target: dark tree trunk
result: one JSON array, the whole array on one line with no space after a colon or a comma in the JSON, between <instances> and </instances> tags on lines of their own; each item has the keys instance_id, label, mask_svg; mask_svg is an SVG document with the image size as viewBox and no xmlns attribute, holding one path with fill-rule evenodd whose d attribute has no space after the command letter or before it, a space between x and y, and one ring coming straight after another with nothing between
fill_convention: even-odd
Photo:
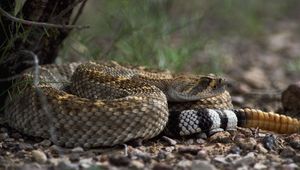
<instances>
[{"instance_id":1,"label":"dark tree trunk","mask_svg":"<svg viewBox=\"0 0 300 170\"><path fill-rule=\"evenodd\" d=\"M7 90L12 84L12 80L2 81L5 79L9 78L18 74L27 68L33 66L33 55L28 55L33 53L38 57L40 65L52 63L56 59L59 48L61 46L62 42L68 35L71 30L69 29L63 29L26 25L15 22L9 19L4 16L0 15L0 57L0 101L1 109L4 105L4 102L7 95ZM78 1L74 0L29 0L31 1L26 1L21 11L19 12L18 17L27 20L52 23L66 25L69 23L73 8L69 8ZM14 10L14 1L10 0L1 0L0 3L1 8L10 13Z\"/></svg>"}]
</instances>

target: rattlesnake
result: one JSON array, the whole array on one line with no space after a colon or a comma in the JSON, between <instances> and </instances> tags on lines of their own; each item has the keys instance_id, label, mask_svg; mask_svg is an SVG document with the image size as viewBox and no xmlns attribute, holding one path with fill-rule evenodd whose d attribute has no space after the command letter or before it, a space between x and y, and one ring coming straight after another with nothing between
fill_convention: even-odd
<instances>
[{"instance_id":1,"label":"rattlesnake","mask_svg":"<svg viewBox=\"0 0 300 170\"><path fill-rule=\"evenodd\" d=\"M230 96L225 87L224 79L213 75L202 76L190 75L173 75L167 72L150 71L144 68L124 67L114 62L104 63L86 62L88 63L73 63L61 65L45 65L38 68L39 74L35 76L34 68L25 71L10 92L10 97L6 100L5 119L7 124L25 134L49 139L58 145L69 147L81 146L86 147L110 146L123 143L137 138L146 139L152 138L163 132L172 135L189 135L202 132L212 133L222 130L234 129L238 126L245 127L258 127L283 133L290 133L297 132L300 126L300 122L296 119L285 116L252 109L233 109ZM39 80L38 84L32 83L35 78Z\"/></svg>"}]
</instances>

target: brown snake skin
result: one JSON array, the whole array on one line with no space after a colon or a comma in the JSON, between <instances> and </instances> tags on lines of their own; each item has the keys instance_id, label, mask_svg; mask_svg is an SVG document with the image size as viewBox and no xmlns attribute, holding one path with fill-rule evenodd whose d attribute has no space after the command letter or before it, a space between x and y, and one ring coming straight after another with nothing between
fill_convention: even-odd
<instances>
[{"instance_id":1,"label":"brown snake skin","mask_svg":"<svg viewBox=\"0 0 300 170\"><path fill-rule=\"evenodd\" d=\"M58 145L69 147L81 146L86 147L110 146L123 143L138 138L147 139L155 137L164 130L169 120L169 112L181 110L205 108L224 109L232 109L231 98L224 85L223 79L212 75L204 76L174 76L167 72L150 72L140 68L127 68L113 62L104 64L91 62L83 64L75 63L63 65L47 65L39 67L39 83L36 87L32 82L35 76L32 68L26 71L11 92L11 96L7 101L7 106L5 112L5 119L7 124L25 134L49 139ZM299 121L286 116L250 109L240 109L233 112L237 115L239 127L256 127L282 133L289 133L298 132L300 125Z\"/></svg>"}]
</instances>

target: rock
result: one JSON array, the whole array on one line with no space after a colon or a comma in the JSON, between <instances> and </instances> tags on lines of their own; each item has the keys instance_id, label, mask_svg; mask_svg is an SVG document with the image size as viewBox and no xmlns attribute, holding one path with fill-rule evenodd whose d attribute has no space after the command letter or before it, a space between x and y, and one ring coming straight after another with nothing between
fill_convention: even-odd
<instances>
[{"instance_id":1,"label":"rock","mask_svg":"<svg viewBox=\"0 0 300 170\"><path fill-rule=\"evenodd\" d=\"M300 135L298 134L295 134L291 135L286 138L285 139L285 140L289 145L295 149L300 149Z\"/></svg>"},{"instance_id":2,"label":"rock","mask_svg":"<svg viewBox=\"0 0 300 170\"><path fill-rule=\"evenodd\" d=\"M250 137L251 138L245 138L247 139L242 138L238 138L237 140L237 144L241 149L246 150L250 150L250 151L254 149L257 144L256 140L254 138Z\"/></svg>"},{"instance_id":3,"label":"rock","mask_svg":"<svg viewBox=\"0 0 300 170\"><path fill-rule=\"evenodd\" d=\"M134 150L130 152L129 156L131 157L129 158L136 159L140 159L144 161L146 163L147 163L151 162L151 158L152 158L150 154L146 152L141 151L137 149L134 149Z\"/></svg>"},{"instance_id":4,"label":"rock","mask_svg":"<svg viewBox=\"0 0 300 170\"><path fill-rule=\"evenodd\" d=\"M48 147L51 146L52 142L49 140L44 140L38 144L40 144L40 145L44 147Z\"/></svg>"},{"instance_id":5,"label":"rock","mask_svg":"<svg viewBox=\"0 0 300 170\"><path fill-rule=\"evenodd\" d=\"M200 147L193 145L191 146L184 146L178 147L178 153L184 154L187 153L194 155L198 155L197 154L201 149Z\"/></svg>"},{"instance_id":6,"label":"rock","mask_svg":"<svg viewBox=\"0 0 300 170\"><path fill-rule=\"evenodd\" d=\"M93 164L92 160L94 159L90 158L87 158L85 159L81 159L79 163L79 165L82 169L86 169L90 168Z\"/></svg>"},{"instance_id":7,"label":"rock","mask_svg":"<svg viewBox=\"0 0 300 170\"><path fill-rule=\"evenodd\" d=\"M252 152L249 153L245 156L239 159L238 159L232 163L237 167L242 166L249 166L255 163L256 162L254 153Z\"/></svg>"},{"instance_id":8,"label":"rock","mask_svg":"<svg viewBox=\"0 0 300 170\"><path fill-rule=\"evenodd\" d=\"M167 152L160 150L158 153L156 158L159 160L161 160L166 159L167 155Z\"/></svg>"},{"instance_id":9,"label":"rock","mask_svg":"<svg viewBox=\"0 0 300 170\"><path fill-rule=\"evenodd\" d=\"M22 138L22 135L19 133L12 133L11 136L13 138L18 139Z\"/></svg>"},{"instance_id":10,"label":"rock","mask_svg":"<svg viewBox=\"0 0 300 170\"><path fill-rule=\"evenodd\" d=\"M143 169L145 165L141 162L136 160L135 160L131 161L131 163L130 168L135 169Z\"/></svg>"},{"instance_id":11,"label":"rock","mask_svg":"<svg viewBox=\"0 0 300 170\"><path fill-rule=\"evenodd\" d=\"M231 139L231 135L230 133L226 131L224 131L216 133L209 138L210 141L216 143L228 143L232 141Z\"/></svg>"},{"instance_id":12,"label":"rock","mask_svg":"<svg viewBox=\"0 0 300 170\"><path fill-rule=\"evenodd\" d=\"M294 170L299 169L299 166L297 164L293 163L288 163L290 164L286 164L282 165L280 169L289 170Z\"/></svg>"},{"instance_id":13,"label":"rock","mask_svg":"<svg viewBox=\"0 0 300 170\"><path fill-rule=\"evenodd\" d=\"M276 52L288 49L290 44L293 43L290 41L292 41L291 39L293 35L288 31L284 31L286 32L282 32L275 34L271 35L268 39L269 39L268 41L269 47L271 50Z\"/></svg>"},{"instance_id":14,"label":"rock","mask_svg":"<svg viewBox=\"0 0 300 170\"><path fill-rule=\"evenodd\" d=\"M213 162L218 163L225 165L229 164L229 163L224 156L221 156L219 155L213 158Z\"/></svg>"},{"instance_id":15,"label":"rock","mask_svg":"<svg viewBox=\"0 0 300 170\"><path fill-rule=\"evenodd\" d=\"M258 145L257 143L256 149L261 153L268 153L268 151L260 142Z\"/></svg>"},{"instance_id":16,"label":"rock","mask_svg":"<svg viewBox=\"0 0 300 170\"><path fill-rule=\"evenodd\" d=\"M271 150L275 148L276 144L276 137L272 134L270 135L268 135L264 136L262 141L263 143L263 145L266 149Z\"/></svg>"},{"instance_id":17,"label":"rock","mask_svg":"<svg viewBox=\"0 0 300 170\"><path fill-rule=\"evenodd\" d=\"M72 163L77 162L80 160L80 155L77 153L72 153L69 157L69 159Z\"/></svg>"},{"instance_id":18,"label":"rock","mask_svg":"<svg viewBox=\"0 0 300 170\"><path fill-rule=\"evenodd\" d=\"M168 142L169 145L175 146L177 143L175 140L168 137L167 136L163 136L162 139L167 142Z\"/></svg>"},{"instance_id":19,"label":"rock","mask_svg":"<svg viewBox=\"0 0 300 170\"><path fill-rule=\"evenodd\" d=\"M287 89L283 91L281 99L282 103L284 109L290 112L299 113L300 111L300 80L299 82L289 85Z\"/></svg>"},{"instance_id":20,"label":"rock","mask_svg":"<svg viewBox=\"0 0 300 170\"><path fill-rule=\"evenodd\" d=\"M194 170L200 170L198 169L205 170L216 170L216 167L208 162L208 161L195 160L193 161L192 162L191 169Z\"/></svg>"},{"instance_id":21,"label":"rock","mask_svg":"<svg viewBox=\"0 0 300 170\"><path fill-rule=\"evenodd\" d=\"M153 170L173 170L174 168L170 165L169 165L162 163L157 163L159 164L155 164L152 169Z\"/></svg>"},{"instance_id":22,"label":"rock","mask_svg":"<svg viewBox=\"0 0 300 170\"><path fill-rule=\"evenodd\" d=\"M29 151L34 149L34 148L31 144L25 143L20 143L19 146L21 150L24 150Z\"/></svg>"},{"instance_id":23,"label":"rock","mask_svg":"<svg viewBox=\"0 0 300 170\"><path fill-rule=\"evenodd\" d=\"M4 141L7 142L14 142L15 140L16 139L12 138L8 137L10 138L5 138Z\"/></svg>"},{"instance_id":24,"label":"rock","mask_svg":"<svg viewBox=\"0 0 300 170\"><path fill-rule=\"evenodd\" d=\"M30 164L26 164L19 168L15 168L17 169L28 170L41 170L42 169L41 165L40 165L37 163L28 163Z\"/></svg>"},{"instance_id":25,"label":"rock","mask_svg":"<svg viewBox=\"0 0 300 170\"><path fill-rule=\"evenodd\" d=\"M227 162L229 162L230 163L235 161L241 157L241 155L239 154L228 154L225 158Z\"/></svg>"},{"instance_id":26,"label":"rock","mask_svg":"<svg viewBox=\"0 0 300 170\"><path fill-rule=\"evenodd\" d=\"M205 160L209 160L209 156L205 150L200 150L197 154L197 158Z\"/></svg>"},{"instance_id":27,"label":"rock","mask_svg":"<svg viewBox=\"0 0 300 170\"><path fill-rule=\"evenodd\" d=\"M56 167L56 169L67 170L79 170L79 165L77 164L73 164L69 162L65 161L60 161Z\"/></svg>"},{"instance_id":28,"label":"rock","mask_svg":"<svg viewBox=\"0 0 300 170\"><path fill-rule=\"evenodd\" d=\"M8 131L8 129L4 127L1 127L0 129L0 133L7 133Z\"/></svg>"},{"instance_id":29,"label":"rock","mask_svg":"<svg viewBox=\"0 0 300 170\"><path fill-rule=\"evenodd\" d=\"M202 145L200 144L205 144L207 142L203 139L201 138L197 138L199 139L196 139L196 143Z\"/></svg>"},{"instance_id":30,"label":"rock","mask_svg":"<svg viewBox=\"0 0 300 170\"><path fill-rule=\"evenodd\" d=\"M287 147L281 150L283 151L280 152L280 156L284 158L290 158L296 155L296 154L295 150L290 147Z\"/></svg>"},{"instance_id":31,"label":"rock","mask_svg":"<svg viewBox=\"0 0 300 170\"><path fill-rule=\"evenodd\" d=\"M257 67L252 67L250 70L246 71L246 72L243 77L246 82L250 85L255 88L264 88L269 86L269 82L270 82L267 77L265 73L261 68Z\"/></svg>"},{"instance_id":32,"label":"rock","mask_svg":"<svg viewBox=\"0 0 300 170\"><path fill-rule=\"evenodd\" d=\"M298 154L293 157L294 162L299 163L300 163L300 154Z\"/></svg>"},{"instance_id":33,"label":"rock","mask_svg":"<svg viewBox=\"0 0 300 170\"><path fill-rule=\"evenodd\" d=\"M178 162L176 166L179 168L186 169L191 169L192 163L192 161L188 160L182 160Z\"/></svg>"},{"instance_id":34,"label":"rock","mask_svg":"<svg viewBox=\"0 0 300 170\"><path fill-rule=\"evenodd\" d=\"M194 139L189 139L184 143L187 145L193 145L194 143Z\"/></svg>"},{"instance_id":35,"label":"rock","mask_svg":"<svg viewBox=\"0 0 300 170\"><path fill-rule=\"evenodd\" d=\"M176 149L175 148L174 146L173 146L169 147L167 147L165 148L166 152L171 152Z\"/></svg>"},{"instance_id":36,"label":"rock","mask_svg":"<svg viewBox=\"0 0 300 170\"><path fill-rule=\"evenodd\" d=\"M72 149L71 152L76 153L84 152L84 149L81 147L76 147Z\"/></svg>"},{"instance_id":37,"label":"rock","mask_svg":"<svg viewBox=\"0 0 300 170\"><path fill-rule=\"evenodd\" d=\"M263 170L269 168L267 166L260 162L258 163L256 163L253 168L256 170Z\"/></svg>"},{"instance_id":38,"label":"rock","mask_svg":"<svg viewBox=\"0 0 300 170\"><path fill-rule=\"evenodd\" d=\"M240 147L239 147L235 145L234 145L230 147L229 152L233 154L240 154L241 152L241 151Z\"/></svg>"},{"instance_id":39,"label":"rock","mask_svg":"<svg viewBox=\"0 0 300 170\"><path fill-rule=\"evenodd\" d=\"M59 154L63 152L63 149L60 147L56 145L51 145L53 146L49 147L50 152L55 156L61 155Z\"/></svg>"},{"instance_id":40,"label":"rock","mask_svg":"<svg viewBox=\"0 0 300 170\"><path fill-rule=\"evenodd\" d=\"M9 138L9 137L8 133L3 132L5 133L0 133L0 141L4 141L5 139Z\"/></svg>"},{"instance_id":41,"label":"rock","mask_svg":"<svg viewBox=\"0 0 300 170\"><path fill-rule=\"evenodd\" d=\"M47 157L45 153L39 150L34 150L30 153L32 153L33 158L36 162L41 163L41 164L46 162L47 161Z\"/></svg>"},{"instance_id":42,"label":"rock","mask_svg":"<svg viewBox=\"0 0 300 170\"><path fill-rule=\"evenodd\" d=\"M129 158L125 156L110 156L109 159L109 163L113 165L118 167L123 166L127 166L129 165L131 160Z\"/></svg>"}]
</instances>

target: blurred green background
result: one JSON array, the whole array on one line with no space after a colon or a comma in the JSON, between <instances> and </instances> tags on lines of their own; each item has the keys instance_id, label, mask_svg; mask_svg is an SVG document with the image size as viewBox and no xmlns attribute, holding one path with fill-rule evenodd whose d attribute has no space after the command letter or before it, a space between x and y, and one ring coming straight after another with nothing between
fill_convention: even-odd
<instances>
[{"instance_id":1,"label":"blurred green background","mask_svg":"<svg viewBox=\"0 0 300 170\"><path fill-rule=\"evenodd\" d=\"M61 61L72 61L96 59L97 60L101 59L105 60L110 59L124 63L136 64L178 71L205 72L203 73L211 72L222 73L228 67L232 67L234 57L227 55L233 55L224 51L228 50L226 44L230 41L238 39L238 42L250 42L250 44L255 44L262 48L266 47L266 41L265 36L275 31L279 22L299 19L300 4L299 0L228 0L224 1L218 0L192 0L188 1L178 0L112 0L106 1L92 0L88 0L78 24L87 25L92 27L88 29L79 31L74 31L64 43L63 48L60 53ZM287 64L287 68L297 70L300 62L299 56Z\"/></svg>"}]
</instances>

